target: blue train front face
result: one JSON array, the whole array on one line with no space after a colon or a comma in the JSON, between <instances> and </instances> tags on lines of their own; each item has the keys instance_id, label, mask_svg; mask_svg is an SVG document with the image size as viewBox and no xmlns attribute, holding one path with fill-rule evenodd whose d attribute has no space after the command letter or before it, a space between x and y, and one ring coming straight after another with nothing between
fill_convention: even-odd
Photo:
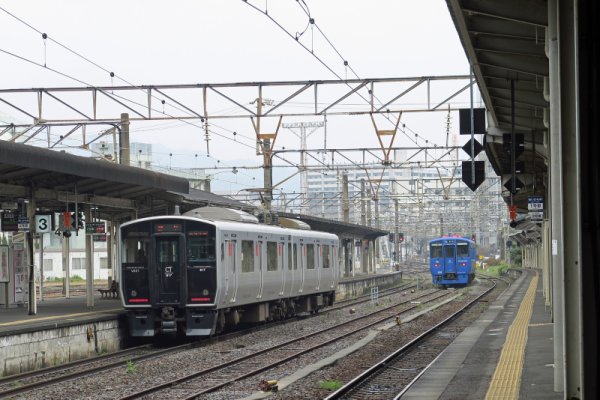
<instances>
[{"instance_id":1,"label":"blue train front face","mask_svg":"<svg viewBox=\"0 0 600 400\"><path fill-rule=\"evenodd\" d=\"M130 330L133 336L152 336L156 333L184 331L187 335L212 333L215 321L213 307L217 288L215 230L213 225L181 218L174 217L157 219L151 218L124 225L121 229L121 281L122 300L128 311Z\"/></svg>"},{"instance_id":2,"label":"blue train front face","mask_svg":"<svg viewBox=\"0 0 600 400\"><path fill-rule=\"evenodd\" d=\"M475 247L473 242L467 239L459 238L442 238L429 241L430 259L430 271L432 275L432 282L437 286L465 285L471 282L474 276L475 258Z\"/></svg>"}]
</instances>

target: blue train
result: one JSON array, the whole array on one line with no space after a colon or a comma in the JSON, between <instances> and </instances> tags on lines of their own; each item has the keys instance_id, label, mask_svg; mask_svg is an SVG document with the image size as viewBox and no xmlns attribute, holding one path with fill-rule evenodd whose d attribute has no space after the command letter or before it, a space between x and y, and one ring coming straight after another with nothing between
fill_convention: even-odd
<instances>
[{"instance_id":1,"label":"blue train","mask_svg":"<svg viewBox=\"0 0 600 400\"><path fill-rule=\"evenodd\" d=\"M434 239L429 242L430 265L430 271L432 275L432 281L435 286L447 287L450 286L464 286L469 284L474 278L476 266L477 248L476 243L468 238L460 237L443 237Z\"/></svg>"}]
</instances>

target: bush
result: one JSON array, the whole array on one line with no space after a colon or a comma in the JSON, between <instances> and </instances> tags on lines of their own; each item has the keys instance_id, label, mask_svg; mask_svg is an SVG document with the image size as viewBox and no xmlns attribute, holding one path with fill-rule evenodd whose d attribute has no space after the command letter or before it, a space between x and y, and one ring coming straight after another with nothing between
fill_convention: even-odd
<instances>
[{"instance_id":1,"label":"bush","mask_svg":"<svg viewBox=\"0 0 600 400\"><path fill-rule=\"evenodd\" d=\"M484 271L485 274L498 277L499 276L505 274L508 269L508 265L504 263L499 263L498 265L490 266Z\"/></svg>"}]
</instances>

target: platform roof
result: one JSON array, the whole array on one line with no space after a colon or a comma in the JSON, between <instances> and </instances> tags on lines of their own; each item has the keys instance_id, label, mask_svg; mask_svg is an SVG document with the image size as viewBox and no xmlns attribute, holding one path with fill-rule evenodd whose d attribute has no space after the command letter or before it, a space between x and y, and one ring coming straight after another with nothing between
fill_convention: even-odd
<instances>
[{"instance_id":1,"label":"platform roof","mask_svg":"<svg viewBox=\"0 0 600 400\"><path fill-rule=\"evenodd\" d=\"M195 208L211 204L239 208L248 207L246 204L199 190L189 188L189 182L185 179L134 167L116 164L103 160L98 160L32 146L4 141L0 141L0 201L13 202L30 198L34 190L37 207L44 210L65 211L67 203L91 204L98 207L100 218L126 219L136 215L142 216L172 213L173 206L177 204L185 208Z\"/></svg>"},{"instance_id":2,"label":"platform roof","mask_svg":"<svg viewBox=\"0 0 600 400\"><path fill-rule=\"evenodd\" d=\"M338 221L312 216L301 214L278 212L278 216L292 219L296 219L306 223L314 230L336 234L343 239L356 239L360 238L369 239L375 239L382 236L388 235L390 231L355 224Z\"/></svg>"},{"instance_id":3,"label":"platform roof","mask_svg":"<svg viewBox=\"0 0 600 400\"><path fill-rule=\"evenodd\" d=\"M545 52L545 29L548 25L546 1L530 0L485 1L475 0L447 0L448 7L466 54L473 67L475 76L488 112L488 128L484 143L486 153L496 173L501 176L503 184L510 178L510 156L503 149L502 133L511 133L513 122L511 107L511 79L514 86L514 124L515 132L524 134L525 151L518 159L524 161L525 172L517 176L525 185L512 199L520 212L527 212L527 196L545 196L547 180L547 147L544 143L544 132L547 128L544 120L549 104L544 94L545 78L549 77L549 62ZM510 204L510 192L503 185L503 198Z\"/></svg>"}]
</instances>

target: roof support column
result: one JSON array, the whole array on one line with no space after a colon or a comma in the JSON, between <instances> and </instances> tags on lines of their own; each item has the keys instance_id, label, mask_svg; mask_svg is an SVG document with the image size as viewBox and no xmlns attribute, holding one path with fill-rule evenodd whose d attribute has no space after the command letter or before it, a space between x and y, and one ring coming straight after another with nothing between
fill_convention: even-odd
<instances>
[{"instance_id":1,"label":"roof support column","mask_svg":"<svg viewBox=\"0 0 600 400\"><path fill-rule=\"evenodd\" d=\"M578 65L577 42L577 28L576 1L561 1L559 3L559 75L561 85L560 94L560 121L562 181L563 200L562 204L564 253L562 254L564 271L564 314L565 386L564 392L565 398L582 398L581 389L583 385L582 378L583 346L582 339L582 319L581 245L580 190L580 157L579 146L580 134L577 116L579 106L577 84L579 80L577 69Z\"/></svg>"},{"instance_id":2,"label":"roof support column","mask_svg":"<svg viewBox=\"0 0 600 400\"><path fill-rule=\"evenodd\" d=\"M550 99L550 132L549 136L550 156L549 168L550 182L550 196L551 246L553 316L554 358L554 390L558 392L564 391L564 341L563 337L564 323L564 297L563 286L564 282L563 265L563 226L561 206L563 202L562 195L562 175L560 115L560 93L559 70L558 37L558 0L548 0L548 44Z\"/></svg>"},{"instance_id":3,"label":"roof support column","mask_svg":"<svg viewBox=\"0 0 600 400\"><path fill-rule=\"evenodd\" d=\"M94 292L93 286L94 282L93 255L93 247L92 235L86 234L84 228L83 233L85 236L85 255L86 275L86 303L88 308L94 308ZM91 210L91 204L85 204L85 221L89 223L92 219Z\"/></svg>"},{"instance_id":4,"label":"roof support column","mask_svg":"<svg viewBox=\"0 0 600 400\"><path fill-rule=\"evenodd\" d=\"M34 254L34 239L33 241L35 225L35 212L36 208L34 191L32 188L31 194L27 208L27 216L29 220L29 230L26 234L27 248L27 258L29 274L29 288L28 311L28 315L37 315L37 309L36 290L35 279ZM39 268L43 268L41 264Z\"/></svg>"}]
</instances>

